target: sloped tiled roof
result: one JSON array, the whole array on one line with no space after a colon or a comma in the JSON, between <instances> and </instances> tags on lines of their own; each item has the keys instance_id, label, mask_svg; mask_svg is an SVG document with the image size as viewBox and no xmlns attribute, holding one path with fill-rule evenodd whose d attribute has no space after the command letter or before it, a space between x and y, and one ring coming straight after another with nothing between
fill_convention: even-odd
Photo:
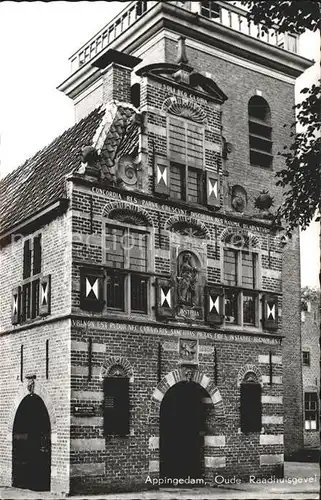
<instances>
[{"instance_id":1,"label":"sloped tiled roof","mask_svg":"<svg viewBox=\"0 0 321 500\"><path fill-rule=\"evenodd\" d=\"M81 148L90 144L104 114L104 109L98 108L78 123L66 131L49 145L40 151L0 181L0 234L38 212L43 208L65 196L65 176L73 171L81 163Z\"/></svg>"}]
</instances>

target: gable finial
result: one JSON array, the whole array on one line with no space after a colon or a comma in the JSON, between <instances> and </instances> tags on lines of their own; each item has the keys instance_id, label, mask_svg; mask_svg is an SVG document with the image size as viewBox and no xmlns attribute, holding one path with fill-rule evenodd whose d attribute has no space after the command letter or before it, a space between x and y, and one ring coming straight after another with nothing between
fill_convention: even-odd
<instances>
[{"instance_id":1,"label":"gable finial","mask_svg":"<svg viewBox=\"0 0 321 500\"><path fill-rule=\"evenodd\" d=\"M186 52L186 46L185 42L186 38L185 36L180 36L180 37L178 40L178 45L177 60L177 64L182 65L188 64L188 58Z\"/></svg>"}]
</instances>

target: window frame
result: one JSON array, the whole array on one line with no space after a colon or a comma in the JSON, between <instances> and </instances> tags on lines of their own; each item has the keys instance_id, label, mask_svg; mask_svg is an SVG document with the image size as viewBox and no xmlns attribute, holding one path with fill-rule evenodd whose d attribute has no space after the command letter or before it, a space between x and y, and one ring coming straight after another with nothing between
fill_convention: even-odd
<instances>
[{"instance_id":1,"label":"window frame","mask_svg":"<svg viewBox=\"0 0 321 500\"><path fill-rule=\"evenodd\" d=\"M315 390L315 392L304 392L304 431L309 432L318 432L319 430L319 405L318 394ZM307 417L307 413L310 414L314 413L315 418L314 419L308 418ZM311 428L311 424L312 420L316 422L316 427L315 429ZM311 403L315 403L315 409L311 408ZM307 422L310 422L310 426L309 428L305 427ZM308 405L308 408L306 408L306 405ZM312 398L310 397L313 396Z\"/></svg>"},{"instance_id":2,"label":"window frame","mask_svg":"<svg viewBox=\"0 0 321 500\"><path fill-rule=\"evenodd\" d=\"M248 118L249 156L250 165L262 168L269 169L273 168L273 130L271 116L271 109L269 104L265 98L256 94L251 96L248 102L248 110L247 108ZM265 109L268 114L267 118L262 118L255 116L255 114L251 113L251 107L256 107L250 102L255 99L262 101L262 107L264 103ZM253 161L255 156L257 161ZM261 130L257 130L258 126Z\"/></svg>"},{"instance_id":3,"label":"window frame","mask_svg":"<svg viewBox=\"0 0 321 500\"><path fill-rule=\"evenodd\" d=\"M260 294L259 290L261 282L260 268L261 258L259 250L255 248L238 247L232 244L224 242L221 253L222 257L221 262L221 273L224 291L223 306L224 326L252 328L260 328L260 318L262 314L262 309L260 299ZM242 261L242 254L246 252L254 256L253 283L253 287L245 286L242 281L243 274ZM235 252L236 260L236 279L234 284L227 283L225 277L225 251L231 251ZM233 293L237 294L236 303L237 317L235 322L226 320L226 292L227 290ZM255 308L254 319L254 323L244 323L244 296L251 295L254 297Z\"/></svg>"},{"instance_id":4,"label":"window frame","mask_svg":"<svg viewBox=\"0 0 321 500\"><path fill-rule=\"evenodd\" d=\"M302 365L305 366L310 367L311 365L311 353L309 349L303 349L302 352ZM309 355L306 357L309 359L305 360L308 362L305 362L304 356L305 354Z\"/></svg>"},{"instance_id":5,"label":"window frame","mask_svg":"<svg viewBox=\"0 0 321 500\"><path fill-rule=\"evenodd\" d=\"M37 231L23 240L23 255L24 253L25 244L29 241L30 263L30 272L29 276L25 277L25 267L24 256L23 259L23 271L22 273L23 277L21 283L21 308L20 323L23 324L31 322L41 317L39 303L40 287L41 279L43 276L43 272L42 268L43 264L42 245L43 240L41 231ZM35 269L35 242L36 238L40 238L40 252L39 256L40 260L38 272L34 273ZM26 296L28 297L27 301L28 305L26 303ZM28 290L28 294L26 294L25 290Z\"/></svg>"},{"instance_id":6,"label":"window frame","mask_svg":"<svg viewBox=\"0 0 321 500\"><path fill-rule=\"evenodd\" d=\"M145 317L151 315L151 277L154 267L154 262L152 249L154 244L153 239L153 234L150 226L137 225L118 221L114 219L104 218L103 225L103 240L106 245L107 227L114 227L124 229L130 234L130 230L145 235L147 239L146 246L146 270L131 270L130 265L130 248L124 250L124 267L113 267L107 261L107 254L108 250L105 246L103 253L103 263L106 274L106 278L104 288L104 297L106 302L105 309L108 314L122 314L127 316L131 314L140 315ZM120 309L108 306L107 293L107 280L110 275L123 277L124 302L123 304L124 308ZM131 306L131 281L133 276L141 277L147 280L146 293L146 308L145 312L133 310Z\"/></svg>"},{"instance_id":7,"label":"window frame","mask_svg":"<svg viewBox=\"0 0 321 500\"><path fill-rule=\"evenodd\" d=\"M167 132L166 137L167 158L169 159L169 199L175 200L179 202L184 202L193 205L205 205L206 203L205 174L206 176L205 143L205 125L201 123L197 123L187 118L176 117L172 115L167 116L166 128ZM172 150L170 146L170 120L176 120L182 122L185 132L185 163L182 162L182 158L178 158ZM202 165L201 167L188 160L188 150L187 146L188 142L188 133L187 133L189 126L195 127L197 126L202 137ZM173 165L181 169L181 198L176 198L172 196L171 181L171 174ZM197 202L188 200L189 195L188 184L190 170L197 172L199 185L198 200Z\"/></svg>"}]
</instances>

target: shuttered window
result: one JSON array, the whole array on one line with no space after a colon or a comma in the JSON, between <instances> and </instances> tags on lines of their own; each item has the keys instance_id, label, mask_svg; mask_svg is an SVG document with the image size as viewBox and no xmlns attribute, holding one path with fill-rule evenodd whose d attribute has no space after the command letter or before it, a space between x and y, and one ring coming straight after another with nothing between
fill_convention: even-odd
<instances>
[{"instance_id":1,"label":"shuttered window","mask_svg":"<svg viewBox=\"0 0 321 500\"><path fill-rule=\"evenodd\" d=\"M104 389L104 427L105 435L113 435L124 436L129 434L129 379L126 377L108 377L104 379L103 391Z\"/></svg>"},{"instance_id":2,"label":"shuttered window","mask_svg":"<svg viewBox=\"0 0 321 500\"><path fill-rule=\"evenodd\" d=\"M261 388L260 384L256 383L242 383L241 386L240 399L241 397L240 408L241 430L243 433L256 432L260 432L262 425L262 417L261 394Z\"/></svg>"}]
</instances>

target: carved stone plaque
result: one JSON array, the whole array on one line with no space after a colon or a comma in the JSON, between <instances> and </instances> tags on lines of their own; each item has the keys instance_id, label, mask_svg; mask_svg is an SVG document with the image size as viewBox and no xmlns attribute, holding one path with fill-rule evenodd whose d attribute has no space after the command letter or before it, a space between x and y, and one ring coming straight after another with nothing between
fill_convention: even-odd
<instances>
[{"instance_id":1,"label":"carved stone plaque","mask_svg":"<svg viewBox=\"0 0 321 500\"><path fill-rule=\"evenodd\" d=\"M181 363L188 364L197 364L198 362L198 344L197 340L191 339L180 339L179 346L179 355Z\"/></svg>"}]
</instances>

